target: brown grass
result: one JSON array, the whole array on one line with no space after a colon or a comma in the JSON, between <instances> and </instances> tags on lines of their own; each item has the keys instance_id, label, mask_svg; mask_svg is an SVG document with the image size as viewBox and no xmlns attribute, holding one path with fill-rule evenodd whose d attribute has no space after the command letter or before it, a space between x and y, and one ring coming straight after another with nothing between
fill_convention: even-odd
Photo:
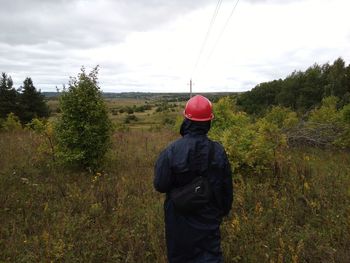
<instances>
[{"instance_id":1,"label":"brown grass","mask_svg":"<svg viewBox=\"0 0 350 263\"><path fill-rule=\"evenodd\" d=\"M55 165L43 147L44 139L28 131L0 133L0 262L166 262L163 223L163 196L155 192L152 184L154 162L160 151L178 135L166 130L152 131L132 130L114 134L112 149L108 156L104 169L95 174L66 170ZM350 262L350 162L348 154L340 152L330 152L306 149L301 149L288 152L289 158L281 166L278 176L255 177L246 175L240 176L235 174L235 196L232 214L225 221L223 227L223 246L226 262Z\"/></svg>"}]
</instances>

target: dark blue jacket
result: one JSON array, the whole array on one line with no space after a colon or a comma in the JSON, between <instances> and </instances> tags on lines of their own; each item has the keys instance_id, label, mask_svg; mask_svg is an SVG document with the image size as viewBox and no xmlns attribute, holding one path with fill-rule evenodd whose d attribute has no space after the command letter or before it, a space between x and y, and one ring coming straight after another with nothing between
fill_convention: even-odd
<instances>
[{"instance_id":1,"label":"dark blue jacket","mask_svg":"<svg viewBox=\"0 0 350 263\"><path fill-rule=\"evenodd\" d=\"M222 221L222 217L228 214L231 208L233 196L232 177L230 166L225 152L222 146L218 142L213 142L207 138L207 133L210 128L210 122L196 122L185 120L181 128L181 133L183 137L169 145L160 155L156 163L155 170L154 186L156 190L162 193L166 193L165 204L164 202L166 235L169 262L190 262L190 259L205 251L221 256L219 227ZM208 205L195 214L191 215L184 215L178 212L173 205L169 197L169 192L175 188L183 186L192 181L197 174L201 174L208 170L207 176L215 197ZM212 143L212 150L211 159L208 164L210 145Z\"/></svg>"}]
</instances>

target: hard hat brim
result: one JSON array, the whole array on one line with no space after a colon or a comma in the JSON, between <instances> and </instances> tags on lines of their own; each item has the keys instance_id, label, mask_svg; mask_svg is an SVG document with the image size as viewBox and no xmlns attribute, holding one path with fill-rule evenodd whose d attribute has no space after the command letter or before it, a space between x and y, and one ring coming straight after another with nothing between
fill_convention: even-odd
<instances>
[{"instance_id":1,"label":"hard hat brim","mask_svg":"<svg viewBox=\"0 0 350 263\"><path fill-rule=\"evenodd\" d=\"M205 118L196 118L191 116L184 111L183 112L183 116L188 119L194 121L204 122L205 121L209 121L213 119L214 119L214 115L212 112L211 115L209 117Z\"/></svg>"}]
</instances>

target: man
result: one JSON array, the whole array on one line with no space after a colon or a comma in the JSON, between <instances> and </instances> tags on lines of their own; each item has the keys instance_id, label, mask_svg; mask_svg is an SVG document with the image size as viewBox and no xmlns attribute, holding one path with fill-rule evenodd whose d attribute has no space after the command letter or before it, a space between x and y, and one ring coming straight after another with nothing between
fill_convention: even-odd
<instances>
[{"instance_id":1,"label":"man","mask_svg":"<svg viewBox=\"0 0 350 263\"><path fill-rule=\"evenodd\" d=\"M232 177L230 166L225 151L221 145L206 138L211 125L211 121L214 117L211 102L205 97L198 95L190 99L187 103L184 112L185 117L180 130L182 137L168 146L160 155L155 166L154 188L161 193L167 193L164 205L165 217L165 227L168 262L173 263L202 262L200 263L223 262L223 258L220 245L221 241L220 232L220 226L223 216L227 215L231 208L233 196ZM176 208L169 194L175 189L188 185L194 178L206 175L212 194L210 201L197 211L192 213L183 213Z\"/></svg>"}]
</instances>

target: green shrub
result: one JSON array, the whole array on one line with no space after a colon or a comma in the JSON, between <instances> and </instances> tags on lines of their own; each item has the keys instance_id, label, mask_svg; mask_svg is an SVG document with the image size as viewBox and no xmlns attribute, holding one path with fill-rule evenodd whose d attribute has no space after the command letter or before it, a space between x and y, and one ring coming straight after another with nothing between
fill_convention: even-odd
<instances>
[{"instance_id":1,"label":"green shrub","mask_svg":"<svg viewBox=\"0 0 350 263\"><path fill-rule=\"evenodd\" d=\"M37 118L34 118L30 123L26 124L26 128L34 132L44 139L45 140L42 140L40 145L38 149L40 153L42 153L46 155L47 156L51 156L52 161L56 161L55 156L55 150L54 135L53 126L52 122L47 121L45 120L41 120Z\"/></svg>"},{"instance_id":2,"label":"green shrub","mask_svg":"<svg viewBox=\"0 0 350 263\"><path fill-rule=\"evenodd\" d=\"M14 113L11 113L7 115L7 117L3 123L2 126L5 131L12 131L21 130L22 128L22 126L19 119Z\"/></svg>"},{"instance_id":3,"label":"green shrub","mask_svg":"<svg viewBox=\"0 0 350 263\"><path fill-rule=\"evenodd\" d=\"M348 104L344 106L341 112L342 118L345 123L350 125L350 104Z\"/></svg>"},{"instance_id":4,"label":"green shrub","mask_svg":"<svg viewBox=\"0 0 350 263\"><path fill-rule=\"evenodd\" d=\"M180 129L184 119L184 117L180 115L177 115L175 121L174 125L173 126L173 131L177 133L179 133Z\"/></svg>"},{"instance_id":5,"label":"green shrub","mask_svg":"<svg viewBox=\"0 0 350 263\"><path fill-rule=\"evenodd\" d=\"M273 115L294 115L286 110L275 109L266 119L261 119L254 123L250 119L246 113L237 111L233 101L229 98L222 98L215 106L215 118L213 123L213 127L210 133L210 137L221 142L225 148L234 171L243 174L261 174L267 171L272 171L278 159L280 158L283 151L287 146L286 136L282 132L277 123L281 122L280 126L285 125L280 120Z\"/></svg>"},{"instance_id":6,"label":"green shrub","mask_svg":"<svg viewBox=\"0 0 350 263\"><path fill-rule=\"evenodd\" d=\"M315 109L311 112L308 121L314 123L320 123L325 124L338 125L341 121L342 117L339 111L337 111L337 103L339 99L337 97L332 96L328 97L327 97L322 100L322 104L320 108Z\"/></svg>"},{"instance_id":7,"label":"green shrub","mask_svg":"<svg viewBox=\"0 0 350 263\"><path fill-rule=\"evenodd\" d=\"M350 148L350 104L348 104L344 106L340 112L341 117L343 124L344 130L342 134L339 139L334 144L343 148Z\"/></svg>"},{"instance_id":8,"label":"green shrub","mask_svg":"<svg viewBox=\"0 0 350 263\"><path fill-rule=\"evenodd\" d=\"M58 146L57 156L65 163L76 167L94 169L100 166L109 147L112 124L108 116L108 112L99 87L97 78L98 72L98 67L95 67L88 75L83 67L77 78L71 78L68 90L64 90L59 100L60 106L62 113L57 122L56 129L56 134Z\"/></svg>"},{"instance_id":9,"label":"green shrub","mask_svg":"<svg viewBox=\"0 0 350 263\"><path fill-rule=\"evenodd\" d=\"M129 114L133 114L134 113L134 109L131 107L126 107L126 112Z\"/></svg>"},{"instance_id":10,"label":"green shrub","mask_svg":"<svg viewBox=\"0 0 350 263\"><path fill-rule=\"evenodd\" d=\"M138 121L138 118L133 114L129 115L127 115L124 120L124 123L127 124L131 122L132 121L136 121L134 122Z\"/></svg>"},{"instance_id":11,"label":"green shrub","mask_svg":"<svg viewBox=\"0 0 350 263\"><path fill-rule=\"evenodd\" d=\"M296 113L289 109L281 106L273 106L266 114L264 118L264 119L270 123L276 124L278 128L291 128L295 126L298 122L299 121Z\"/></svg>"}]
</instances>

